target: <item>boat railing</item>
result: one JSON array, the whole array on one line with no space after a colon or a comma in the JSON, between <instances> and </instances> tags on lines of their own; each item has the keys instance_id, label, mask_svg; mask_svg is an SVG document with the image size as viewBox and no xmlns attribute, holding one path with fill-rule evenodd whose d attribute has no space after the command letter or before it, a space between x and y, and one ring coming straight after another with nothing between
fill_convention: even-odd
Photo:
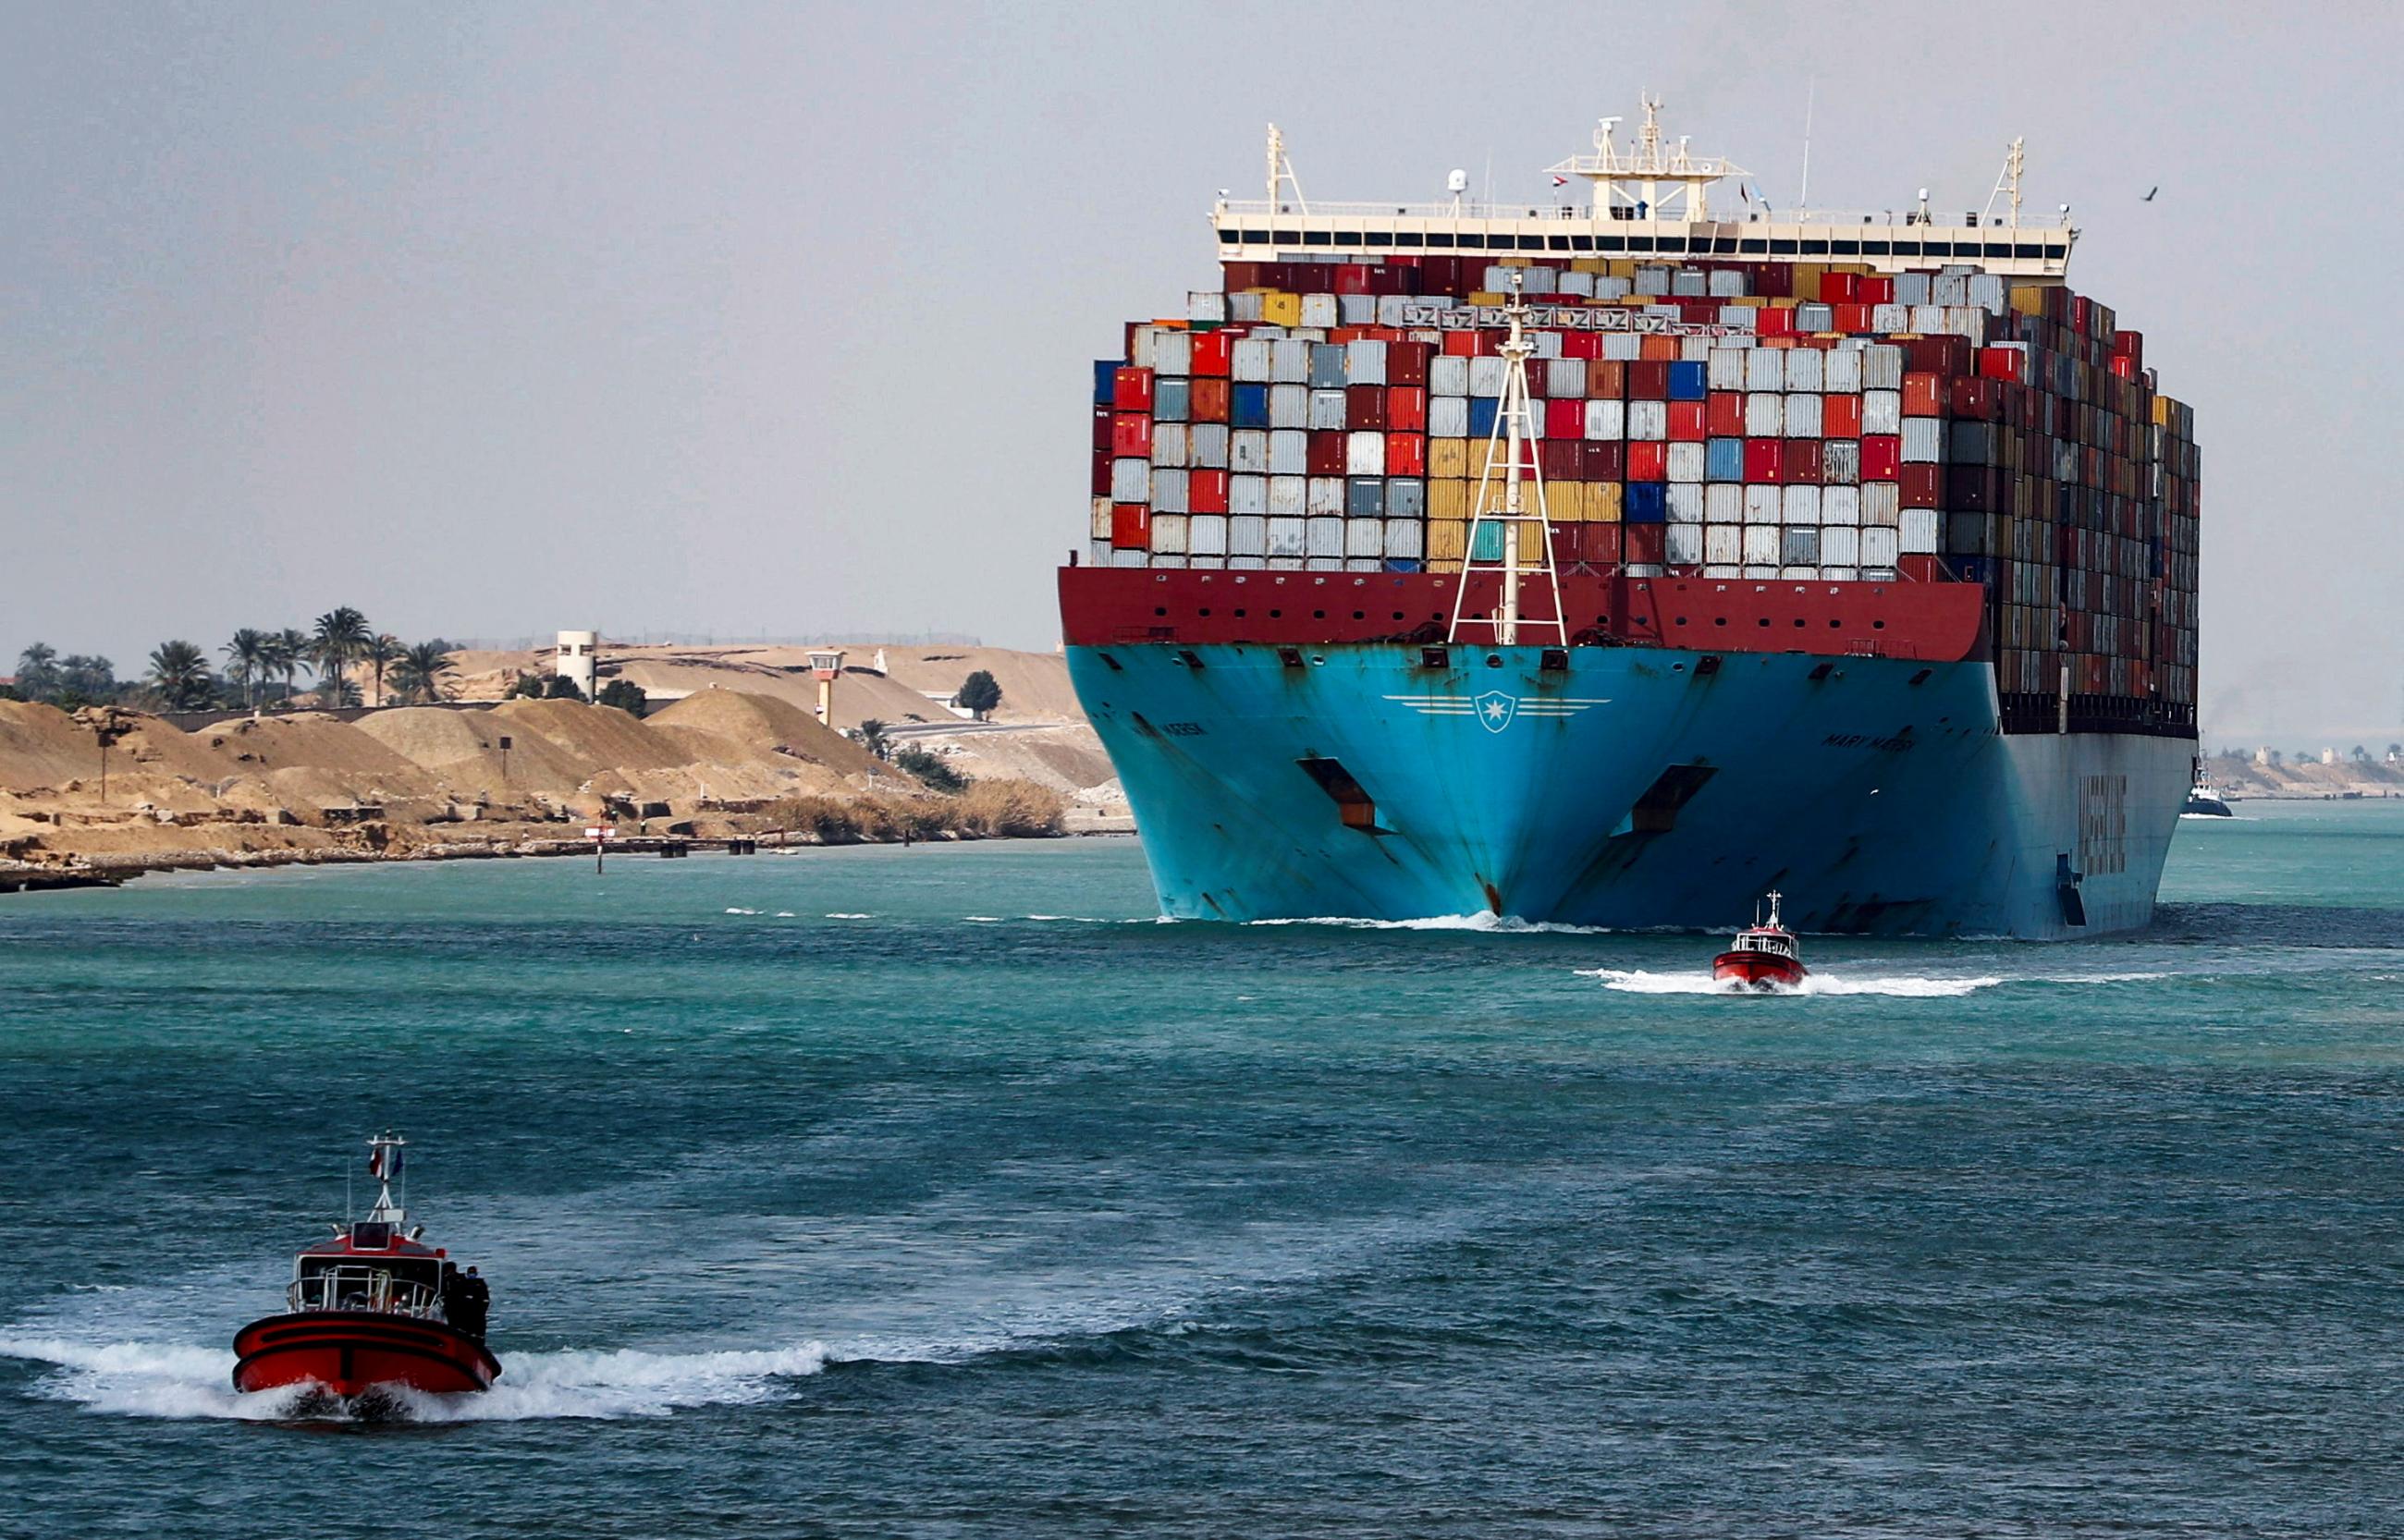
<instances>
[{"instance_id":1,"label":"boat railing","mask_svg":"<svg viewBox=\"0 0 2404 1540\"><path fill-rule=\"evenodd\" d=\"M337 1267L310 1274L293 1282L287 1290L290 1308L297 1311L356 1311L438 1319L442 1315L440 1293L425 1284L398 1278L386 1269L370 1267Z\"/></svg>"}]
</instances>

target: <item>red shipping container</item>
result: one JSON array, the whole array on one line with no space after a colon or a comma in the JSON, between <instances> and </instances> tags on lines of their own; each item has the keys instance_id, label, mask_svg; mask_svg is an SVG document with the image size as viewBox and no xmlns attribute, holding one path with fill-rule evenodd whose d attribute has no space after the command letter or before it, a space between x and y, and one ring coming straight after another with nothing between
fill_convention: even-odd
<instances>
[{"instance_id":1,"label":"red shipping container","mask_svg":"<svg viewBox=\"0 0 2404 1540\"><path fill-rule=\"evenodd\" d=\"M1952 334L1942 334L1903 340L1900 344L1906 350L1906 370L1949 376L1971 372L1972 348L1968 338Z\"/></svg>"},{"instance_id":2,"label":"red shipping container","mask_svg":"<svg viewBox=\"0 0 2404 1540\"><path fill-rule=\"evenodd\" d=\"M1823 447L1820 439L1784 439L1782 443L1782 481L1792 484L1816 485L1823 479Z\"/></svg>"},{"instance_id":3,"label":"red shipping container","mask_svg":"<svg viewBox=\"0 0 2404 1540\"><path fill-rule=\"evenodd\" d=\"M1906 507L1935 508L1944 506L1944 465L1916 463L1900 465L1900 506Z\"/></svg>"},{"instance_id":4,"label":"red shipping container","mask_svg":"<svg viewBox=\"0 0 2404 1540\"><path fill-rule=\"evenodd\" d=\"M1131 504L1113 505L1111 543L1115 548L1139 549L1148 548L1150 510L1148 505Z\"/></svg>"},{"instance_id":5,"label":"red shipping container","mask_svg":"<svg viewBox=\"0 0 2404 1540\"><path fill-rule=\"evenodd\" d=\"M1479 354L1478 338L1482 334L1467 330L1447 330L1442 335L1442 351L1447 356L1474 356Z\"/></svg>"},{"instance_id":6,"label":"red shipping container","mask_svg":"<svg viewBox=\"0 0 2404 1540\"><path fill-rule=\"evenodd\" d=\"M1908 373L1904 376L1900 408L1905 416L1933 417L1940 415L1940 382L1936 375L1929 373Z\"/></svg>"},{"instance_id":7,"label":"red shipping container","mask_svg":"<svg viewBox=\"0 0 2404 1540\"><path fill-rule=\"evenodd\" d=\"M1225 378L1197 378L1191 380L1189 397L1189 419L1195 423L1227 423L1230 417L1231 382Z\"/></svg>"},{"instance_id":8,"label":"red shipping container","mask_svg":"<svg viewBox=\"0 0 2404 1540\"><path fill-rule=\"evenodd\" d=\"M1395 387L1388 390L1386 409L1388 425L1391 430L1405 432L1424 432L1427 424L1427 392L1423 389L1413 387Z\"/></svg>"},{"instance_id":9,"label":"red shipping container","mask_svg":"<svg viewBox=\"0 0 2404 1540\"><path fill-rule=\"evenodd\" d=\"M1227 511L1229 490L1229 472L1219 469L1195 469L1188 472L1188 497L1190 512L1196 514L1223 514Z\"/></svg>"},{"instance_id":10,"label":"red shipping container","mask_svg":"<svg viewBox=\"0 0 2404 1540\"><path fill-rule=\"evenodd\" d=\"M1270 265L1246 261L1229 261L1223 264L1223 276L1225 290L1231 293L1244 289L1271 286L1263 275L1264 271Z\"/></svg>"},{"instance_id":11,"label":"red shipping container","mask_svg":"<svg viewBox=\"0 0 2404 1540\"><path fill-rule=\"evenodd\" d=\"M1954 417L1995 423L2003 418L2005 382L1993 378L1962 377L1950 382L1950 407Z\"/></svg>"},{"instance_id":12,"label":"red shipping container","mask_svg":"<svg viewBox=\"0 0 2404 1540\"><path fill-rule=\"evenodd\" d=\"M1678 300L1682 322L1688 325L1707 326L1716 324L1719 320L1720 304L1714 299L1686 299Z\"/></svg>"},{"instance_id":13,"label":"red shipping container","mask_svg":"<svg viewBox=\"0 0 2404 1540\"><path fill-rule=\"evenodd\" d=\"M1861 439L1861 480L1897 480L1901 465L1899 435L1864 436Z\"/></svg>"},{"instance_id":14,"label":"red shipping container","mask_svg":"<svg viewBox=\"0 0 2404 1540\"><path fill-rule=\"evenodd\" d=\"M1906 555L1898 557L1897 567L1898 573L1903 581L1932 582L1939 580L1942 576L1937 557L1929 555Z\"/></svg>"},{"instance_id":15,"label":"red shipping container","mask_svg":"<svg viewBox=\"0 0 2404 1540\"><path fill-rule=\"evenodd\" d=\"M1677 442L1700 442L1710 437L1707 417L1707 401L1672 401L1668 404L1667 422L1669 441Z\"/></svg>"},{"instance_id":16,"label":"red shipping container","mask_svg":"<svg viewBox=\"0 0 2404 1540\"><path fill-rule=\"evenodd\" d=\"M1868 305L1880 305L1894 303L1895 282L1891 275L1863 275L1858 277L1855 297L1859 302Z\"/></svg>"},{"instance_id":17,"label":"red shipping container","mask_svg":"<svg viewBox=\"0 0 2404 1540\"><path fill-rule=\"evenodd\" d=\"M1589 564L1616 564L1622 561L1624 525L1614 522L1591 522L1569 526L1579 532L1579 548L1582 559Z\"/></svg>"},{"instance_id":18,"label":"red shipping container","mask_svg":"<svg viewBox=\"0 0 2404 1540\"><path fill-rule=\"evenodd\" d=\"M1107 452L1114 445L1113 425L1115 414L1111 407L1095 407L1094 411L1094 423L1091 447Z\"/></svg>"},{"instance_id":19,"label":"red shipping container","mask_svg":"<svg viewBox=\"0 0 2404 1540\"><path fill-rule=\"evenodd\" d=\"M1642 361L1666 364L1676 361L1681 357L1681 340L1675 336L1646 334L1639 338L1639 356Z\"/></svg>"},{"instance_id":20,"label":"red shipping container","mask_svg":"<svg viewBox=\"0 0 2404 1540\"><path fill-rule=\"evenodd\" d=\"M1744 266L1748 275L1748 291L1751 295L1773 298L1793 297L1793 267L1783 263L1754 263Z\"/></svg>"},{"instance_id":21,"label":"red shipping container","mask_svg":"<svg viewBox=\"0 0 2404 1540\"><path fill-rule=\"evenodd\" d=\"M1627 464L1626 479L1629 481L1665 481L1668 478L1667 456L1668 443L1658 440L1637 440L1627 442Z\"/></svg>"},{"instance_id":22,"label":"red shipping container","mask_svg":"<svg viewBox=\"0 0 2404 1540\"><path fill-rule=\"evenodd\" d=\"M1307 470L1309 475L1320 477L1339 477L1346 474L1347 459L1347 432L1338 430L1324 430L1308 433L1307 446Z\"/></svg>"},{"instance_id":23,"label":"red shipping container","mask_svg":"<svg viewBox=\"0 0 2404 1540\"><path fill-rule=\"evenodd\" d=\"M1744 479L1747 482L1775 484L1783 481L1783 440L1775 438L1750 438L1745 441L1743 455Z\"/></svg>"},{"instance_id":24,"label":"red shipping container","mask_svg":"<svg viewBox=\"0 0 2404 1540\"><path fill-rule=\"evenodd\" d=\"M1153 406L1153 376L1152 369L1125 366L1118 368L1113 378L1113 404L1121 411L1149 413Z\"/></svg>"},{"instance_id":25,"label":"red shipping container","mask_svg":"<svg viewBox=\"0 0 2404 1540\"><path fill-rule=\"evenodd\" d=\"M1856 438L1860 437L1862 424L1862 398L1857 395L1828 394L1823 397L1823 434L1829 438Z\"/></svg>"},{"instance_id":26,"label":"red shipping container","mask_svg":"<svg viewBox=\"0 0 2404 1540\"><path fill-rule=\"evenodd\" d=\"M1133 458L1148 458L1152 451L1153 423L1147 410L1144 414L1123 412L1115 415L1112 425L1111 448L1118 456Z\"/></svg>"},{"instance_id":27,"label":"red shipping container","mask_svg":"<svg viewBox=\"0 0 2404 1540\"><path fill-rule=\"evenodd\" d=\"M1547 397L1547 369L1531 366L1527 374L1527 383L1529 395L1531 401Z\"/></svg>"},{"instance_id":28,"label":"red shipping container","mask_svg":"<svg viewBox=\"0 0 2404 1540\"><path fill-rule=\"evenodd\" d=\"M1093 453L1090 496L1104 497L1111 495L1113 489L1112 455L1106 447Z\"/></svg>"},{"instance_id":29,"label":"red shipping container","mask_svg":"<svg viewBox=\"0 0 2404 1540\"><path fill-rule=\"evenodd\" d=\"M1595 440L1583 443L1583 479L1589 481L1622 481L1626 477L1625 440Z\"/></svg>"},{"instance_id":30,"label":"red shipping container","mask_svg":"<svg viewBox=\"0 0 2404 1540\"><path fill-rule=\"evenodd\" d=\"M1669 393L1669 369L1667 361L1645 360L1629 364L1627 372L1627 393L1629 399L1666 400Z\"/></svg>"},{"instance_id":31,"label":"red shipping container","mask_svg":"<svg viewBox=\"0 0 2404 1540\"><path fill-rule=\"evenodd\" d=\"M1382 430L1390 427L1386 388L1378 385L1354 385L1347 387L1346 423L1350 428L1365 430Z\"/></svg>"},{"instance_id":32,"label":"red shipping container","mask_svg":"<svg viewBox=\"0 0 2404 1540\"><path fill-rule=\"evenodd\" d=\"M1237 334L1223 329L1193 334L1191 343L1189 372L1192 377L1224 377L1229 375L1233 343Z\"/></svg>"},{"instance_id":33,"label":"red shipping container","mask_svg":"<svg viewBox=\"0 0 2404 1540\"><path fill-rule=\"evenodd\" d=\"M1584 479L1584 442L1576 439L1556 438L1542 441L1539 446L1538 463L1547 482L1565 482Z\"/></svg>"},{"instance_id":34,"label":"red shipping container","mask_svg":"<svg viewBox=\"0 0 2404 1540\"><path fill-rule=\"evenodd\" d=\"M2126 358L2136 370L2143 370L2143 335L2135 331L2120 330L2115 334L2112 346L2113 355L2116 360Z\"/></svg>"},{"instance_id":35,"label":"red shipping container","mask_svg":"<svg viewBox=\"0 0 2404 1540\"><path fill-rule=\"evenodd\" d=\"M1331 264L1328 269L1333 280L1333 291L1338 295L1365 295L1369 293L1369 268L1353 264Z\"/></svg>"},{"instance_id":36,"label":"red shipping container","mask_svg":"<svg viewBox=\"0 0 2404 1540\"><path fill-rule=\"evenodd\" d=\"M1856 302L1849 302L1834 305L1834 330L1849 334L1863 334L1871 332L1874 327L1874 306Z\"/></svg>"},{"instance_id":37,"label":"red shipping container","mask_svg":"<svg viewBox=\"0 0 2404 1540\"><path fill-rule=\"evenodd\" d=\"M1544 402L1544 432L1549 439L1577 439L1583 437L1586 402L1582 399L1562 399Z\"/></svg>"},{"instance_id":38,"label":"red shipping container","mask_svg":"<svg viewBox=\"0 0 2404 1540\"><path fill-rule=\"evenodd\" d=\"M1667 525L1663 524L1634 524L1615 526L1623 530L1624 561L1630 563L1660 563L1664 559Z\"/></svg>"},{"instance_id":39,"label":"red shipping container","mask_svg":"<svg viewBox=\"0 0 2404 1540\"><path fill-rule=\"evenodd\" d=\"M1561 357L1593 361L1600 357L1601 334L1588 331L1572 331L1563 335Z\"/></svg>"},{"instance_id":40,"label":"red shipping container","mask_svg":"<svg viewBox=\"0 0 2404 1540\"><path fill-rule=\"evenodd\" d=\"M1740 437L1743 435L1745 413L1744 393L1737 391L1715 391L1709 394L1706 402L1706 424L1708 437Z\"/></svg>"},{"instance_id":41,"label":"red shipping container","mask_svg":"<svg viewBox=\"0 0 2404 1540\"><path fill-rule=\"evenodd\" d=\"M1393 432L1387 435L1386 473L1391 476L1419 477L1425 475L1426 456L1426 438L1419 433Z\"/></svg>"},{"instance_id":42,"label":"red shipping container","mask_svg":"<svg viewBox=\"0 0 2404 1540\"><path fill-rule=\"evenodd\" d=\"M2025 350L2006 347L1987 347L1979 350L1977 357L1978 372L1980 377L1997 381L2020 382L2023 378L2022 371L2027 356Z\"/></svg>"},{"instance_id":43,"label":"red shipping container","mask_svg":"<svg viewBox=\"0 0 2404 1540\"><path fill-rule=\"evenodd\" d=\"M1627 361L1599 358L1589 364L1587 374L1587 399L1618 399L1627 396Z\"/></svg>"},{"instance_id":44,"label":"red shipping container","mask_svg":"<svg viewBox=\"0 0 2404 1540\"><path fill-rule=\"evenodd\" d=\"M1857 300L1859 277L1853 274L1835 272L1825 272L1821 279L1820 300L1830 304L1848 303Z\"/></svg>"},{"instance_id":45,"label":"red shipping container","mask_svg":"<svg viewBox=\"0 0 2404 1540\"><path fill-rule=\"evenodd\" d=\"M1780 337L1792 336L1795 332L1795 310L1790 307L1766 306L1755 311L1757 335L1764 337Z\"/></svg>"},{"instance_id":46,"label":"red shipping container","mask_svg":"<svg viewBox=\"0 0 2404 1540\"><path fill-rule=\"evenodd\" d=\"M1387 365L1388 383L1391 386L1424 386L1427 382L1431 356L1435 350L1431 344L1418 341L1399 341L1389 344Z\"/></svg>"}]
</instances>

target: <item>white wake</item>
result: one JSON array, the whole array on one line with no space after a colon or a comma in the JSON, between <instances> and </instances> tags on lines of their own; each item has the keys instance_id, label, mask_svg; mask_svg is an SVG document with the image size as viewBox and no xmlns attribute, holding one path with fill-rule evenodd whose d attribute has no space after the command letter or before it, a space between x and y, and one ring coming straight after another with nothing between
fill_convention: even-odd
<instances>
[{"instance_id":1,"label":"white wake","mask_svg":"<svg viewBox=\"0 0 2404 1540\"><path fill-rule=\"evenodd\" d=\"M1473 914L1391 920L1336 916L1262 919L1243 923L1251 926L1310 926L1374 930L1462 932L1504 935L1576 935L1596 936L1612 934L1608 929L1548 922L1534 922L1486 912Z\"/></svg>"},{"instance_id":2,"label":"white wake","mask_svg":"<svg viewBox=\"0 0 2404 1540\"><path fill-rule=\"evenodd\" d=\"M2006 982L1999 977L1955 978L1907 976L1850 978L1812 972L1798 986L1775 988L1766 992L1774 996L1870 995L1925 998L1959 997ZM1736 980L1718 980L1705 973L1606 969L1579 970L1579 976L1599 978L1606 988L1639 994L1754 995L1765 992L1747 989Z\"/></svg>"}]
</instances>

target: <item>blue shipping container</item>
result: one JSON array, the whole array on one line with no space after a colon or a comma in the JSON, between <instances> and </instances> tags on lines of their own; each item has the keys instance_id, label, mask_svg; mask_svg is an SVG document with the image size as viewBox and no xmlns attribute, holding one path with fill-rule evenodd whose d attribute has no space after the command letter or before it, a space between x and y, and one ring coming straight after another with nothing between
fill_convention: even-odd
<instances>
[{"instance_id":1,"label":"blue shipping container","mask_svg":"<svg viewBox=\"0 0 2404 1540\"><path fill-rule=\"evenodd\" d=\"M1669 368L1669 398L1672 400L1698 401L1705 399L1708 392L1708 367L1703 361L1672 361Z\"/></svg>"},{"instance_id":2,"label":"blue shipping container","mask_svg":"<svg viewBox=\"0 0 2404 1540\"><path fill-rule=\"evenodd\" d=\"M1715 437L1707 440L1706 480L1724 482L1740 482L1743 481L1743 439L1734 437Z\"/></svg>"},{"instance_id":3,"label":"blue shipping container","mask_svg":"<svg viewBox=\"0 0 2404 1540\"><path fill-rule=\"evenodd\" d=\"M1348 382L1346 348L1343 344L1315 343L1311 346L1309 365L1309 385L1314 388L1343 388Z\"/></svg>"},{"instance_id":4,"label":"blue shipping container","mask_svg":"<svg viewBox=\"0 0 2404 1540\"><path fill-rule=\"evenodd\" d=\"M1500 406L1499 397L1470 397L1469 402L1469 437L1480 439L1489 437L1494 430Z\"/></svg>"},{"instance_id":5,"label":"blue shipping container","mask_svg":"<svg viewBox=\"0 0 2404 1540\"><path fill-rule=\"evenodd\" d=\"M1356 518L1383 517L1385 510L1385 481L1377 478L1353 478L1349 480L1347 491L1347 516Z\"/></svg>"},{"instance_id":6,"label":"blue shipping container","mask_svg":"<svg viewBox=\"0 0 2404 1540\"><path fill-rule=\"evenodd\" d=\"M1626 484L1623 501L1623 520L1631 523L1662 523L1667 522L1666 482L1632 481Z\"/></svg>"},{"instance_id":7,"label":"blue shipping container","mask_svg":"<svg viewBox=\"0 0 2404 1540\"><path fill-rule=\"evenodd\" d=\"M1422 571L1422 562L1417 559L1388 558L1383 561L1383 570L1388 573L1396 574L1415 574Z\"/></svg>"},{"instance_id":8,"label":"blue shipping container","mask_svg":"<svg viewBox=\"0 0 2404 1540\"><path fill-rule=\"evenodd\" d=\"M1155 421L1166 423L1181 423L1188 420L1190 404L1190 382L1187 379L1163 377L1155 382L1153 415Z\"/></svg>"},{"instance_id":9,"label":"blue shipping container","mask_svg":"<svg viewBox=\"0 0 2404 1540\"><path fill-rule=\"evenodd\" d=\"M1115 372L1121 364L1111 360L1096 360L1094 364L1095 382L1093 404L1106 406L1114 405Z\"/></svg>"},{"instance_id":10,"label":"blue shipping container","mask_svg":"<svg viewBox=\"0 0 2404 1540\"><path fill-rule=\"evenodd\" d=\"M1265 383L1238 383L1232 385L1230 404L1232 427L1264 429L1270 425L1269 388Z\"/></svg>"}]
</instances>

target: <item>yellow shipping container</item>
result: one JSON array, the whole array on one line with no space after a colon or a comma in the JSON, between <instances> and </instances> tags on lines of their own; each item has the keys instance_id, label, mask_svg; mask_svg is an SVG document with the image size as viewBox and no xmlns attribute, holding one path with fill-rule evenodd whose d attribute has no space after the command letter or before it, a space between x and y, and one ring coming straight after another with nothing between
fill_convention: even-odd
<instances>
[{"instance_id":1,"label":"yellow shipping container","mask_svg":"<svg viewBox=\"0 0 2404 1540\"><path fill-rule=\"evenodd\" d=\"M1457 565L1465 554L1469 524L1466 520L1454 519L1431 519L1426 525L1426 558L1432 562L1449 561Z\"/></svg>"},{"instance_id":2,"label":"yellow shipping container","mask_svg":"<svg viewBox=\"0 0 2404 1540\"><path fill-rule=\"evenodd\" d=\"M1266 324L1287 326L1295 326L1300 325L1301 299L1299 295L1281 291L1272 291L1263 296L1263 320Z\"/></svg>"},{"instance_id":3,"label":"yellow shipping container","mask_svg":"<svg viewBox=\"0 0 2404 1540\"><path fill-rule=\"evenodd\" d=\"M1633 258L1613 258L1608 260L1608 270L1611 276L1633 280L1638 264Z\"/></svg>"},{"instance_id":4,"label":"yellow shipping container","mask_svg":"<svg viewBox=\"0 0 2404 1540\"><path fill-rule=\"evenodd\" d=\"M1514 256L1494 259L1489 265L1510 268L1527 268L1534 266L1536 258Z\"/></svg>"},{"instance_id":5,"label":"yellow shipping container","mask_svg":"<svg viewBox=\"0 0 2404 1540\"><path fill-rule=\"evenodd\" d=\"M1470 473L1470 441L1464 438L1438 437L1429 439L1427 473L1430 478L1441 479L1455 479L1467 477Z\"/></svg>"},{"instance_id":6,"label":"yellow shipping container","mask_svg":"<svg viewBox=\"0 0 2404 1540\"><path fill-rule=\"evenodd\" d=\"M1507 296L1494 291L1474 291L1467 296L1466 302L1474 306L1497 306L1506 303Z\"/></svg>"},{"instance_id":7,"label":"yellow shipping container","mask_svg":"<svg viewBox=\"0 0 2404 1540\"><path fill-rule=\"evenodd\" d=\"M1571 260L1571 271L1600 275L1607 273L1609 265L1607 259L1593 257L1577 257Z\"/></svg>"},{"instance_id":8,"label":"yellow shipping container","mask_svg":"<svg viewBox=\"0 0 2404 1540\"><path fill-rule=\"evenodd\" d=\"M1796 264L1791 271L1793 275L1792 291L1794 298L1802 301L1817 302L1821 296L1821 280L1825 271L1824 264Z\"/></svg>"},{"instance_id":9,"label":"yellow shipping container","mask_svg":"<svg viewBox=\"0 0 2404 1540\"><path fill-rule=\"evenodd\" d=\"M1545 506L1548 518L1554 522L1573 523L1586 521L1586 483L1572 481L1554 482L1548 481L1544 484Z\"/></svg>"},{"instance_id":10,"label":"yellow shipping container","mask_svg":"<svg viewBox=\"0 0 2404 1540\"><path fill-rule=\"evenodd\" d=\"M1728 297L1721 301L1724 305L1736 308L1751 308L1755 309L1766 308L1769 302L1765 297L1754 295Z\"/></svg>"},{"instance_id":11,"label":"yellow shipping container","mask_svg":"<svg viewBox=\"0 0 2404 1540\"><path fill-rule=\"evenodd\" d=\"M1428 515L1431 520L1462 520L1469 517L1471 510L1472 483L1465 479L1430 479L1427 488Z\"/></svg>"},{"instance_id":12,"label":"yellow shipping container","mask_svg":"<svg viewBox=\"0 0 2404 1540\"><path fill-rule=\"evenodd\" d=\"M1616 523L1622 520L1623 487L1617 480L1587 483L1585 503L1585 521Z\"/></svg>"},{"instance_id":13,"label":"yellow shipping container","mask_svg":"<svg viewBox=\"0 0 2404 1540\"><path fill-rule=\"evenodd\" d=\"M2019 313L2041 316L2044 312L2044 287L2036 285L2017 285L2008 290L2008 298L2011 308Z\"/></svg>"}]
</instances>

